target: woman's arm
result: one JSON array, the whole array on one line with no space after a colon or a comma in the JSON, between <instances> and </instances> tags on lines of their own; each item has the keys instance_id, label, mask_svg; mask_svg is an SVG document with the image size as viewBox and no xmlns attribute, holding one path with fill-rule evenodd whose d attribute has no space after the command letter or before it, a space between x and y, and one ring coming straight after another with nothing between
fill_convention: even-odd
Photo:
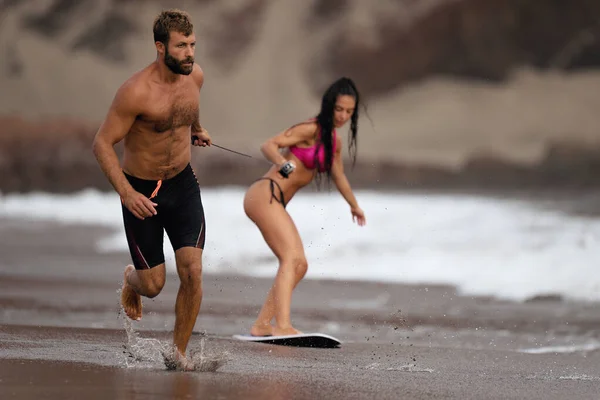
<instances>
[{"instance_id":1,"label":"woman's arm","mask_svg":"<svg viewBox=\"0 0 600 400\"><path fill-rule=\"evenodd\" d=\"M261 151L265 158L274 164L280 166L287 161L279 151L282 148L289 147L304 142L313 138L317 128L315 123L302 123L294 126L270 138L261 145Z\"/></svg>"},{"instance_id":2,"label":"woman's arm","mask_svg":"<svg viewBox=\"0 0 600 400\"><path fill-rule=\"evenodd\" d=\"M336 152L332 167L332 178L338 190L349 205L353 216L353 220L356 220L360 226L366 225L366 219L364 213L360 207L354 195L349 182L344 172L342 157L342 150L341 141L338 137Z\"/></svg>"}]
</instances>

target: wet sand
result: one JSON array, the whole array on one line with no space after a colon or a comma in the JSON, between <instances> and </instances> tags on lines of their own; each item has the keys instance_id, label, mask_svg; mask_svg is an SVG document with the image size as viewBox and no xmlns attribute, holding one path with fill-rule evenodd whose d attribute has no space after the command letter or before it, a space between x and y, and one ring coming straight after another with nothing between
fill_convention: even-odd
<instances>
[{"instance_id":1,"label":"wet sand","mask_svg":"<svg viewBox=\"0 0 600 400\"><path fill-rule=\"evenodd\" d=\"M308 280L301 283L294 296L293 323L303 331L320 331L337 337L344 342L340 349L307 349L238 342L230 338L234 333L247 332L271 283L267 279L213 275L205 270L203 303L189 349L206 358L220 358L227 362L215 372L166 372L159 349L170 341L174 319L173 306L178 283L176 275L169 275L163 292L153 300L144 299L143 321L128 324L119 311L118 295L127 254L95 254L93 246L96 239L109 232L105 228L2 219L0 227L0 399L67 398L158 399L187 398L244 399L392 399L403 398L430 399L519 399L596 399L600 390L600 307L596 304L568 302L551 296L520 303L458 295L453 287Z\"/></svg>"}]
</instances>

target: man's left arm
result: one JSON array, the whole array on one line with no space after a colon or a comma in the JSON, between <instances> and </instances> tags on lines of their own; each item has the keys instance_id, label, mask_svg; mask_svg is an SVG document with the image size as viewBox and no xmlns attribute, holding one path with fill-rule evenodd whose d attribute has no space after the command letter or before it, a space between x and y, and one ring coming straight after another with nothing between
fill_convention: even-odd
<instances>
[{"instance_id":1,"label":"man's left arm","mask_svg":"<svg viewBox=\"0 0 600 400\"><path fill-rule=\"evenodd\" d=\"M202 131L202 128L199 121L199 117L192 123L191 128L191 132L192 134L197 133Z\"/></svg>"},{"instance_id":2,"label":"man's left arm","mask_svg":"<svg viewBox=\"0 0 600 400\"><path fill-rule=\"evenodd\" d=\"M199 146L210 146L212 143L210 136L206 130L202 126L201 127L199 113L197 119L193 122L191 126L192 144ZM204 75L203 71L199 65L195 64L192 72L192 76L198 88L199 96L204 82Z\"/></svg>"}]
</instances>

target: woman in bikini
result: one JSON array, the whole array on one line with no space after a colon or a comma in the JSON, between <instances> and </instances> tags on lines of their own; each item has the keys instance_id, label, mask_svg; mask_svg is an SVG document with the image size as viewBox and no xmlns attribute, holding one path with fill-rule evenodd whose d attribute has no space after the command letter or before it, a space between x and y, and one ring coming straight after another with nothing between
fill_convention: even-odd
<instances>
[{"instance_id":1,"label":"woman in bikini","mask_svg":"<svg viewBox=\"0 0 600 400\"><path fill-rule=\"evenodd\" d=\"M292 291L305 275L308 266L302 242L294 222L285 208L296 192L316 179L320 182L321 175L325 173L328 180L333 182L350 207L350 212L354 221L363 226L366 222L364 213L359 206L344 172L342 157L342 142L336 131L350 121L350 133L349 150L354 162L356 155L356 143L358 116L359 94L353 81L348 78L341 78L332 84L323 95L320 111L316 118L293 126L268 140L261 146L262 153L273 165L266 174L251 185L246 193L244 200L244 212L258 227L268 245L279 261L278 272L264 304L250 332L254 336L286 335L301 333L292 326L290 316ZM275 317L275 325L270 324Z\"/></svg>"}]
</instances>

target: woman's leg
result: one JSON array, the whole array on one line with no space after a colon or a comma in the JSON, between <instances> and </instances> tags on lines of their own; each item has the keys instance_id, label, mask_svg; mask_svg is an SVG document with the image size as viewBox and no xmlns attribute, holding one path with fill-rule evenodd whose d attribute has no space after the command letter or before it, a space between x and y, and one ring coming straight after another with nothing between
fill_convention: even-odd
<instances>
[{"instance_id":1,"label":"woman's leg","mask_svg":"<svg viewBox=\"0 0 600 400\"><path fill-rule=\"evenodd\" d=\"M281 204L269 201L271 195L268 182L259 182L249 189L244 204L247 215L258 227L267 243L279 261L279 268L273 285L251 331L252 335L277 335L299 333L292 327L290 315L292 291L306 274L307 264L301 239L293 221ZM277 324L273 327L269 324L274 316Z\"/></svg>"}]
</instances>

